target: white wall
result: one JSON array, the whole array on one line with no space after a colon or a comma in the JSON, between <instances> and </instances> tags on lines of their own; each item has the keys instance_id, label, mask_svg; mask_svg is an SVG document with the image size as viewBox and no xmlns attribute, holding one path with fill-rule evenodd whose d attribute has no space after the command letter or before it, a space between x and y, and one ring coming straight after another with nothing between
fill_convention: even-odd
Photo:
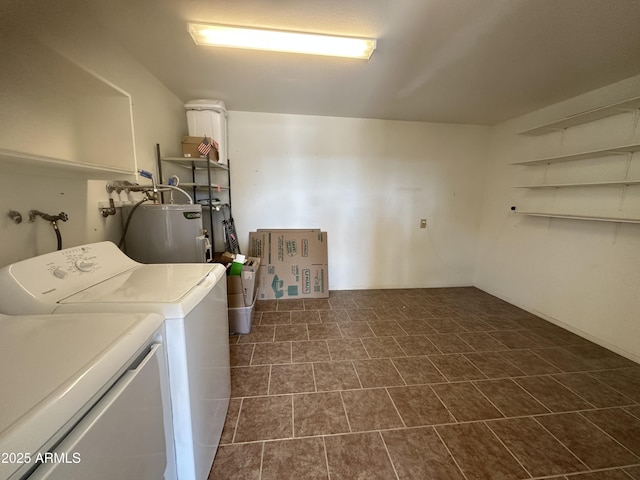
<instances>
[{"instance_id":1,"label":"white wall","mask_svg":"<svg viewBox=\"0 0 640 480\"><path fill-rule=\"evenodd\" d=\"M132 97L137 167L155 171L155 143L161 143L166 154L177 154L180 150L180 138L186 131L186 119L183 103L135 60L120 48L107 33L100 30L99 22L83 9L80 1L74 10L65 9L55 3L15 2L11 12L13 18L3 17L3 22L19 22L51 48L81 67L92 71L129 93ZM119 216L103 219L98 209L98 202L109 200L105 187L106 181L88 180L45 168L19 169L0 162L1 185L0 190L0 246L0 265L55 250L56 240L53 231L46 221L39 220L35 223L14 224L6 214L9 209L17 210L25 215L31 208L51 213L66 212L69 216L68 223L60 223L64 247L108 239L116 241L122 228ZM36 142L38 132L49 124L55 126L56 118L42 119L42 109L34 110L32 132ZM43 70L43 78L51 72Z\"/></svg>"},{"instance_id":2,"label":"white wall","mask_svg":"<svg viewBox=\"0 0 640 480\"><path fill-rule=\"evenodd\" d=\"M640 154L620 156L533 167L514 166L510 163L548 156L640 142L637 110L566 130L533 137L517 135L519 131L590 109L640 96L640 75L499 125L493 131L487 175L487 184L479 243L476 286L578 333L640 362L640 261L640 225L526 217L514 215L508 210L512 204L519 209L537 208L553 212L612 215L640 218L640 187L603 187L545 190L541 192L512 188L516 185L539 183L548 183L623 179L629 169L627 178L640 179Z\"/></svg>"},{"instance_id":3,"label":"white wall","mask_svg":"<svg viewBox=\"0 0 640 480\"><path fill-rule=\"evenodd\" d=\"M249 232L259 228L321 228L328 233L329 267L329 289L348 289L472 285L476 242L489 133L486 127L310 116L231 112L229 120L229 153L231 165L233 212L242 249L246 250ZM419 229L419 218L427 218L428 229Z\"/></svg>"}]
</instances>

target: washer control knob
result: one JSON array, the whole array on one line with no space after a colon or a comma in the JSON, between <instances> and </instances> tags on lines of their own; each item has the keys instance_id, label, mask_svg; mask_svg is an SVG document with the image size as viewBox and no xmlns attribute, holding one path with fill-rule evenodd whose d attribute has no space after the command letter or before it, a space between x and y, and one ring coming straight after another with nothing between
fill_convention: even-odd
<instances>
[{"instance_id":1,"label":"washer control knob","mask_svg":"<svg viewBox=\"0 0 640 480\"><path fill-rule=\"evenodd\" d=\"M59 267L56 267L52 272L54 276L60 279L64 279L68 276L68 272L67 272Z\"/></svg>"},{"instance_id":2,"label":"washer control knob","mask_svg":"<svg viewBox=\"0 0 640 480\"><path fill-rule=\"evenodd\" d=\"M92 271L95 264L94 262L83 260L79 260L75 262L75 265L77 269L83 272L88 272Z\"/></svg>"}]
</instances>

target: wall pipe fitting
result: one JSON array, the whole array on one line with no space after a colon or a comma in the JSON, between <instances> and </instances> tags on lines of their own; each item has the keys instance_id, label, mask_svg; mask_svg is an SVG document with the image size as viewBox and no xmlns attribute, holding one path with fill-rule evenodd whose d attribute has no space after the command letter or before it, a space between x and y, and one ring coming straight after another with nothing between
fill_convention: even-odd
<instances>
[{"instance_id":1,"label":"wall pipe fitting","mask_svg":"<svg viewBox=\"0 0 640 480\"><path fill-rule=\"evenodd\" d=\"M9 218L14 221L14 223L18 224L22 223L23 217L22 219L22 215L19 212L11 210L8 213Z\"/></svg>"}]
</instances>

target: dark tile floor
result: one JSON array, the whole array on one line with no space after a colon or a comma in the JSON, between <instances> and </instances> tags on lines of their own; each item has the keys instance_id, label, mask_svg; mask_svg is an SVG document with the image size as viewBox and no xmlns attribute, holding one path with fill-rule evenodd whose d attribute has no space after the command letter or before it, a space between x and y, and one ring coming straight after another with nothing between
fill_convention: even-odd
<instances>
[{"instance_id":1,"label":"dark tile floor","mask_svg":"<svg viewBox=\"0 0 640 480\"><path fill-rule=\"evenodd\" d=\"M329 299L268 301L257 302L252 333L231 337L232 397L226 423L210 479L311 479L349 480L360 479L468 479L640 480L640 365L474 288L421 289L331 292Z\"/></svg>"}]
</instances>

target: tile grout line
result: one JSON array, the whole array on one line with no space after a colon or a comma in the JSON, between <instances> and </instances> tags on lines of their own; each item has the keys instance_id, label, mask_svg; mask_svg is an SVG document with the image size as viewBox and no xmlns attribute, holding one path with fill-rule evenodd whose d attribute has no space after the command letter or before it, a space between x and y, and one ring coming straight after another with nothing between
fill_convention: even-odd
<instances>
[{"instance_id":1,"label":"tile grout line","mask_svg":"<svg viewBox=\"0 0 640 480\"><path fill-rule=\"evenodd\" d=\"M594 371L589 371L585 372L579 372L585 374L591 378L595 380L616 392L617 393L627 398L628 398L636 403L636 405L640 404L640 401L636 401L632 398L627 395L623 392L622 392L618 389L610 385L598 378L594 376L593 375ZM601 371L609 371L607 370L598 370ZM613 369L611 370L615 370L617 369Z\"/></svg>"},{"instance_id":2,"label":"tile grout line","mask_svg":"<svg viewBox=\"0 0 640 480\"><path fill-rule=\"evenodd\" d=\"M613 472L620 471L626 475L628 480L634 480L634 478L624 469L629 467L625 465L624 467L615 467L599 468L594 470L590 470L587 472L580 472L566 473L565 475L568 480L575 478L583 473L592 473L609 472ZM538 480L537 478L533 480Z\"/></svg>"},{"instance_id":3,"label":"tile grout line","mask_svg":"<svg viewBox=\"0 0 640 480\"><path fill-rule=\"evenodd\" d=\"M311 364L312 370L312 374L314 385L314 391L315 393L319 393L316 380L315 369L314 362L310 362Z\"/></svg>"},{"instance_id":4,"label":"tile grout line","mask_svg":"<svg viewBox=\"0 0 640 480\"><path fill-rule=\"evenodd\" d=\"M577 472L573 472L560 474L569 480L585 474L590 474L603 472L616 471L621 471L628 476L628 480L633 480L624 469L628 467L626 466L623 467L616 466L612 467L607 467L599 469L590 469L585 471ZM544 480L546 479L555 480L559 477L556 475L545 475L541 476L534 477L530 480Z\"/></svg>"},{"instance_id":5,"label":"tile grout line","mask_svg":"<svg viewBox=\"0 0 640 480\"><path fill-rule=\"evenodd\" d=\"M377 432L381 440L385 450L386 451L389 462L391 465L397 480L400 480L396 467L391 457L391 455L385 441L381 431Z\"/></svg>"},{"instance_id":6,"label":"tile grout line","mask_svg":"<svg viewBox=\"0 0 640 480\"><path fill-rule=\"evenodd\" d=\"M369 353L366 348L362 340L362 338L358 337L358 342L359 340L360 344L364 350L367 355L368 359L372 359L372 358L369 354ZM354 366L355 368L355 365Z\"/></svg>"},{"instance_id":7,"label":"tile grout line","mask_svg":"<svg viewBox=\"0 0 640 480\"><path fill-rule=\"evenodd\" d=\"M338 391L338 392L340 395L341 400L343 409L347 422L349 429L349 433L354 433L352 429L348 415L346 409L346 407L342 393L342 391Z\"/></svg>"},{"instance_id":8,"label":"tile grout line","mask_svg":"<svg viewBox=\"0 0 640 480\"><path fill-rule=\"evenodd\" d=\"M481 423L485 426L498 441L506 450L523 470L525 472L529 475L530 479L534 477L531 473L520 460L497 434L487 423L488 422L483 420Z\"/></svg>"},{"instance_id":9,"label":"tile grout line","mask_svg":"<svg viewBox=\"0 0 640 480\"><path fill-rule=\"evenodd\" d=\"M464 478L466 480L468 478L464 471L453 454L449 447L439 433L437 428L433 427L431 427L439 439L441 443L444 447L455 464L458 469L458 470Z\"/></svg>"},{"instance_id":10,"label":"tile grout line","mask_svg":"<svg viewBox=\"0 0 640 480\"><path fill-rule=\"evenodd\" d=\"M256 347L257 344L253 343L255 344L252 344L251 353L249 361L249 365L247 366L252 366Z\"/></svg>"},{"instance_id":11,"label":"tile grout line","mask_svg":"<svg viewBox=\"0 0 640 480\"><path fill-rule=\"evenodd\" d=\"M592 421L581 412L583 411L578 411L580 412L575 412L583 418L588 422L593 425L599 430L614 441L623 448L629 452L634 456L640 460L640 456L638 455L619 441L619 440L612 435L607 432L601 427ZM618 407L611 407L614 408L620 408Z\"/></svg>"},{"instance_id":12,"label":"tile grout line","mask_svg":"<svg viewBox=\"0 0 640 480\"><path fill-rule=\"evenodd\" d=\"M231 445L235 443L235 439L240 417L242 411L242 407L244 402L244 398L240 398L240 404L236 420L234 424L234 429L231 441Z\"/></svg>"},{"instance_id":13,"label":"tile grout line","mask_svg":"<svg viewBox=\"0 0 640 480\"><path fill-rule=\"evenodd\" d=\"M509 381L525 394L532 398L536 403L546 410L546 412L529 414L519 415L507 415L494 404L498 410L502 412L505 418L519 418L530 417L536 415L545 415L554 413L543 403L536 397L529 393L526 389L516 382L510 377L503 378L482 380L474 380L470 382L493 404L493 403L489 398L476 384L482 382L502 381L506 380Z\"/></svg>"},{"instance_id":14,"label":"tile grout line","mask_svg":"<svg viewBox=\"0 0 640 480\"><path fill-rule=\"evenodd\" d=\"M265 446L265 442L262 442L261 454L260 463L259 476L258 480L261 480L262 478L262 473L264 461L264 454Z\"/></svg>"},{"instance_id":15,"label":"tile grout line","mask_svg":"<svg viewBox=\"0 0 640 480\"><path fill-rule=\"evenodd\" d=\"M354 360L349 360L358 380L361 389L364 389L364 387L362 383L356 367L355 366Z\"/></svg>"},{"instance_id":16,"label":"tile grout line","mask_svg":"<svg viewBox=\"0 0 640 480\"><path fill-rule=\"evenodd\" d=\"M589 401L577 392L566 386L552 376L552 374L549 374L545 376L547 376L550 378L556 383L562 387L567 389L567 390L575 395L579 398L584 401L589 405L590 405L595 409L599 408L598 406L593 403Z\"/></svg>"},{"instance_id":17,"label":"tile grout line","mask_svg":"<svg viewBox=\"0 0 640 480\"><path fill-rule=\"evenodd\" d=\"M292 427L292 432L291 430L292 437L290 438L295 438L295 415L294 398L294 394L291 394L291 413Z\"/></svg>"},{"instance_id":18,"label":"tile grout line","mask_svg":"<svg viewBox=\"0 0 640 480\"><path fill-rule=\"evenodd\" d=\"M326 467L327 467L327 479L329 480L331 479L331 475L329 463L328 458L328 453L326 445L326 440L324 435L323 435L319 437L322 438L324 454Z\"/></svg>"},{"instance_id":19,"label":"tile grout line","mask_svg":"<svg viewBox=\"0 0 640 480\"><path fill-rule=\"evenodd\" d=\"M398 374L401 379L404 383L403 387L404 386L409 386L408 382L406 380L399 370L398 369L395 363L392 358L388 357L384 357L389 360L395 370ZM400 357L403 358L405 357ZM403 385L398 385L401 386Z\"/></svg>"},{"instance_id":20,"label":"tile grout line","mask_svg":"<svg viewBox=\"0 0 640 480\"><path fill-rule=\"evenodd\" d=\"M383 387L396 412L402 423L403 428L407 429L407 426L394 401L388 390L389 387Z\"/></svg>"},{"instance_id":21,"label":"tile grout line","mask_svg":"<svg viewBox=\"0 0 640 480\"><path fill-rule=\"evenodd\" d=\"M474 381L469 381L470 385L473 386L474 389L479 392L481 396L485 398L491 406L492 406L501 414L503 419L509 418L511 418L506 415L504 411L503 411L481 390L475 385Z\"/></svg>"},{"instance_id":22,"label":"tile grout line","mask_svg":"<svg viewBox=\"0 0 640 480\"><path fill-rule=\"evenodd\" d=\"M552 432L543 424L537 420L536 416L531 416L534 422L542 427L545 431L549 433L549 435L559 443L585 467L587 471L591 471L591 467L588 466L585 461L584 461L575 453L562 441Z\"/></svg>"},{"instance_id":23,"label":"tile grout line","mask_svg":"<svg viewBox=\"0 0 640 480\"><path fill-rule=\"evenodd\" d=\"M445 425L454 424L452 425L463 423L474 423L470 421L466 422L462 422L458 420L454 414L450 410L438 394L435 389L433 389L429 384L429 389L433 392L436 397L447 413L449 413L454 420L454 423L448 422L450 423L442 424L436 424L433 426L438 425Z\"/></svg>"},{"instance_id":24,"label":"tile grout line","mask_svg":"<svg viewBox=\"0 0 640 480\"><path fill-rule=\"evenodd\" d=\"M632 407L628 405L626 405L622 407L619 407L625 409L625 411L636 418L638 418L640 421L640 408L637 414L630 411L629 412L629 407ZM638 404L634 405L632 406L634 407L638 407Z\"/></svg>"},{"instance_id":25,"label":"tile grout line","mask_svg":"<svg viewBox=\"0 0 640 480\"><path fill-rule=\"evenodd\" d=\"M509 351L507 350L495 350L491 352L495 352L497 354L515 368L523 374L522 376L526 376L526 373L521 369L513 362L508 358L504 356L501 352L505 351Z\"/></svg>"}]
</instances>

